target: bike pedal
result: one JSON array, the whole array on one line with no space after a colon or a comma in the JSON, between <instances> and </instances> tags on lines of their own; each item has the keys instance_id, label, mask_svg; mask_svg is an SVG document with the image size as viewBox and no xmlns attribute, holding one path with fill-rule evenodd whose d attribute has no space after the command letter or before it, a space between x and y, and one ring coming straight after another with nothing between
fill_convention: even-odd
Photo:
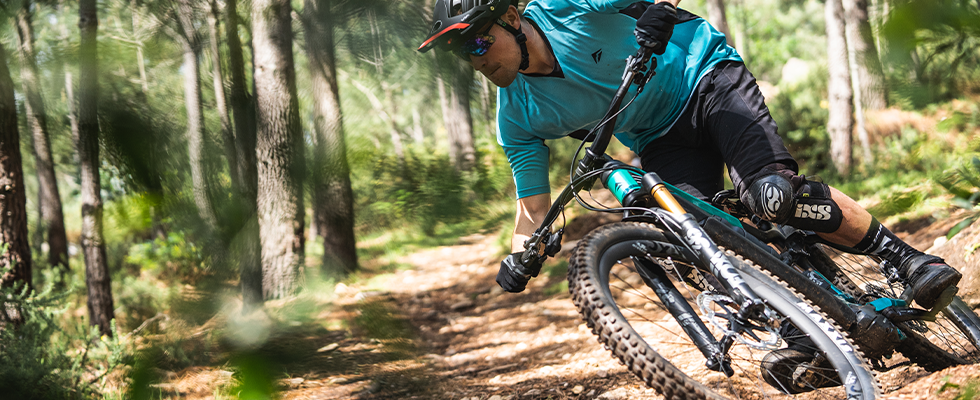
<instances>
[{"instance_id":1,"label":"bike pedal","mask_svg":"<svg viewBox=\"0 0 980 400\"><path fill-rule=\"evenodd\" d=\"M955 297L958 291L958 287L952 286L946 289L942 292L933 308L930 310L928 315L933 318L930 320L935 320L935 316L941 311L947 308L951 304Z\"/></svg>"},{"instance_id":2,"label":"bike pedal","mask_svg":"<svg viewBox=\"0 0 980 400\"><path fill-rule=\"evenodd\" d=\"M908 307L890 307L881 311L884 316L893 323L897 323L914 320L935 321L936 313L923 309Z\"/></svg>"},{"instance_id":3,"label":"bike pedal","mask_svg":"<svg viewBox=\"0 0 980 400\"><path fill-rule=\"evenodd\" d=\"M891 307L881 310L883 315L893 322L902 322L912 320L935 321L938 313L947 308L955 298L959 287L953 286L947 288L942 292L933 308L929 310L907 307Z\"/></svg>"}]
</instances>

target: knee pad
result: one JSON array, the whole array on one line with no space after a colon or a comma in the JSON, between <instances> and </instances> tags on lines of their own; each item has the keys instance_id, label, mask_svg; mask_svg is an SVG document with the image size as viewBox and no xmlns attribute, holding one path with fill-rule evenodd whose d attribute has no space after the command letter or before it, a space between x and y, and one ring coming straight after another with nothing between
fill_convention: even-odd
<instances>
[{"instance_id":1,"label":"knee pad","mask_svg":"<svg viewBox=\"0 0 980 400\"><path fill-rule=\"evenodd\" d=\"M757 175L748 188L740 197L743 203L754 213L765 220L779 224L787 224L796 228L826 233L834 232L840 227L843 217L840 207L832 199L829 187L825 183L810 181L788 170L777 170L768 167Z\"/></svg>"},{"instance_id":2,"label":"knee pad","mask_svg":"<svg viewBox=\"0 0 980 400\"><path fill-rule=\"evenodd\" d=\"M794 197L794 190L791 180L784 175L767 168L757 175L747 190L743 191L740 197L742 201L754 214L766 220L780 224L785 223L793 215Z\"/></svg>"}]
</instances>

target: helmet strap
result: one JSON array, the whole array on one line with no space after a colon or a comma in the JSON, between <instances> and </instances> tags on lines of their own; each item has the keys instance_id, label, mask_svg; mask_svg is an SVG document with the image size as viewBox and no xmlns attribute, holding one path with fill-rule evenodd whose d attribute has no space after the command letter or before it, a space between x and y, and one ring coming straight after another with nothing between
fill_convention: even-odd
<instances>
[{"instance_id":1,"label":"helmet strap","mask_svg":"<svg viewBox=\"0 0 980 400\"><path fill-rule=\"evenodd\" d=\"M497 19L496 23L513 35L521 50L521 54L522 58L519 70L526 70L529 66L529 55L526 43L527 39L526 35L522 31L522 29L519 25L516 29L501 19Z\"/></svg>"}]
</instances>

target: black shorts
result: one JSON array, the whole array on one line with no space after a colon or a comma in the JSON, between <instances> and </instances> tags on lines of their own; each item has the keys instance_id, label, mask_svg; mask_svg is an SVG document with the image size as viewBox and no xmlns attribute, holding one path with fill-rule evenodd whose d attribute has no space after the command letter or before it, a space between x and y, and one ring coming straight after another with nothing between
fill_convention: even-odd
<instances>
[{"instance_id":1,"label":"black shorts","mask_svg":"<svg viewBox=\"0 0 980 400\"><path fill-rule=\"evenodd\" d=\"M755 79L741 62L726 61L719 64L701 80L679 118L664 136L651 142L639 153L644 171L654 171L667 182L679 187L700 198L709 198L724 188L723 167L727 165L730 176L739 194L752 182L745 182L767 165L779 163L798 173L798 165L786 148L777 132L777 127L769 112Z\"/></svg>"}]
</instances>

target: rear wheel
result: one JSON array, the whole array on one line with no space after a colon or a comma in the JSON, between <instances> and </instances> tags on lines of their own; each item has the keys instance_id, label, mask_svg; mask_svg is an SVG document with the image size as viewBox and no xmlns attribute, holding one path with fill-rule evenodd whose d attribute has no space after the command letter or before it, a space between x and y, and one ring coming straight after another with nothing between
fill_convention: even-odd
<instances>
[{"instance_id":1,"label":"rear wheel","mask_svg":"<svg viewBox=\"0 0 980 400\"><path fill-rule=\"evenodd\" d=\"M590 233L575 249L569 268L569 287L575 303L594 333L632 372L670 399L736 398L745 399L791 398L874 399L881 391L860 354L834 324L815 308L773 277L754 268L750 262L730 254L730 258L742 277L768 305L772 323L740 334L728 353L734 373L731 377L707 368L703 355L642 277L654 268L663 268L714 338L719 341L731 329L726 316L733 314L737 308L712 276L700 273L687 262L682 249L672 244L653 225L624 222L604 226Z\"/></svg>"},{"instance_id":2,"label":"rear wheel","mask_svg":"<svg viewBox=\"0 0 980 400\"><path fill-rule=\"evenodd\" d=\"M955 365L980 363L980 318L957 296L950 305L937 315L936 321L910 321L896 324L908 337L897 350L910 360L929 370L939 370ZM882 263L874 257L842 252L831 247L820 245L814 245L809 251L809 260L818 271L832 281L836 286L862 303L882 297L899 298L905 288L904 282L899 279L888 280L891 271L883 270ZM885 366L883 359L878 364Z\"/></svg>"}]
</instances>

